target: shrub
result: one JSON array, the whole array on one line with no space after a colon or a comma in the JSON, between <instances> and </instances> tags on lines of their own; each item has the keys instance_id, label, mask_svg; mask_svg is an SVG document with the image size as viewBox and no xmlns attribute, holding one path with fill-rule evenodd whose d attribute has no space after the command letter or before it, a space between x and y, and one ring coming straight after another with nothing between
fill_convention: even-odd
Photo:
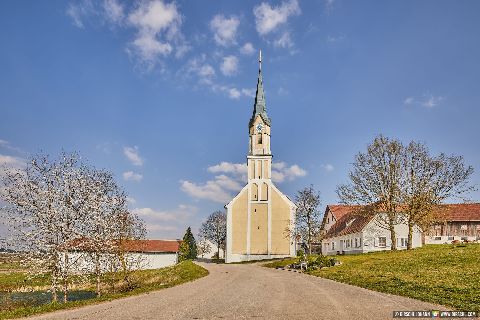
<instances>
[{"instance_id":1,"label":"shrub","mask_svg":"<svg viewBox=\"0 0 480 320\"><path fill-rule=\"evenodd\" d=\"M303 250L302 249L298 249L300 250L297 250L297 256L301 261L305 259L305 254Z\"/></svg>"},{"instance_id":2,"label":"shrub","mask_svg":"<svg viewBox=\"0 0 480 320\"><path fill-rule=\"evenodd\" d=\"M334 266L337 262L338 261L334 258L330 258L325 256L320 255L318 256L310 256L308 259L308 266L307 271L310 271L318 269L325 267L329 267Z\"/></svg>"}]
</instances>

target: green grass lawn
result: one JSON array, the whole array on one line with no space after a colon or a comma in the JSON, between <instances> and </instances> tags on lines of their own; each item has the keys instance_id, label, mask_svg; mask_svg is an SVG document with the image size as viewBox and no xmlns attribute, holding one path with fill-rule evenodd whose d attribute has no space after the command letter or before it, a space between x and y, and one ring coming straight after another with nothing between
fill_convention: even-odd
<instances>
[{"instance_id":1,"label":"green grass lawn","mask_svg":"<svg viewBox=\"0 0 480 320\"><path fill-rule=\"evenodd\" d=\"M197 265L191 261L184 261L174 266L160 269L135 271L132 275L132 282L136 287L127 291L111 292L106 286L104 293L101 297L85 300L74 301L65 303L51 303L38 306L30 306L24 303L19 303L9 300L7 295L4 296L3 301L0 301L0 319L4 319L21 317L63 309L101 302L161 289L171 287L200 278L209 274L207 270ZM30 283L29 280L24 281L27 275L20 273L0 273L0 288L8 288L12 289L15 284L24 282L29 285L35 283ZM86 287L86 290L94 291L94 284L92 283ZM35 280L48 285L48 279L39 279ZM117 288L122 287L118 284ZM22 281L18 282L19 278Z\"/></svg>"},{"instance_id":2,"label":"green grass lawn","mask_svg":"<svg viewBox=\"0 0 480 320\"><path fill-rule=\"evenodd\" d=\"M480 312L480 244L470 244L465 246L441 245L429 245L413 250L392 252L388 251L356 255L336 256L343 263L338 266L312 271L309 274L377 291L409 297L450 307L459 310L473 311ZM290 264L295 261L291 259L271 263L264 266L271 267L278 267Z\"/></svg>"}]
</instances>

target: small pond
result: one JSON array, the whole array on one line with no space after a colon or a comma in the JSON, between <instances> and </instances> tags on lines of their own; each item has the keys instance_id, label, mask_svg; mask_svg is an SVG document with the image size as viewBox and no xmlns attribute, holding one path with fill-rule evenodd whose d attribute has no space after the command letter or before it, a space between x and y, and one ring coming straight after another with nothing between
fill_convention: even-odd
<instances>
[{"instance_id":1,"label":"small pond","mask_svg":"<svg viewBox=\"0 0 480 320\"><path fill-rule=\"evenodd\" d=\"M44 291L37 291L33 292L15 292L11 293L5 292L0 292L0 304L6 301L10 301L14 303L24 303L31 306L36 306L49 303L52 301L52 293ZM68 292L68 301L74 301L91 299L96 297L96 293L92 291L80 290ZM58 292L58 302L63 303L64 296L63 292Z\"/></svg>"}]
</instances>

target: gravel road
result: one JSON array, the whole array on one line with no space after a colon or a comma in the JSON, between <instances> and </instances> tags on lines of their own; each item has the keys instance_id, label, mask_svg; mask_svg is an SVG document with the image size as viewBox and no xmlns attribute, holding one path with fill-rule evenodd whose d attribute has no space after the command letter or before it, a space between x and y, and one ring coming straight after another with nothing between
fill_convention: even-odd
<instances>
[{"instance_id":1,"label":"gravel road","mask_svg":"<svg viewBox=\"0 0 480 320\"><path fill-rule=\"evenodd\" d=\"M270 319L392 319L393 310L417 310L446 309L427 303L402 297L380 293L311 276L288 271L271 269L251 264L242 264L232 265L199 263L210 271L208 276L192 282L164 290L70 310L61 311L30 318L34 319L110 319L114 320L129 319L247 319L251 318Z\"/></svg>"}]
</instances>

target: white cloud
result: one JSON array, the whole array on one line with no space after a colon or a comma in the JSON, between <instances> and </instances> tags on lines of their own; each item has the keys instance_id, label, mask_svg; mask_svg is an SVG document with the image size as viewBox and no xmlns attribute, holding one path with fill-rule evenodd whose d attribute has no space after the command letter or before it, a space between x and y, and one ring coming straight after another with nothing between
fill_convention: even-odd
<instances>
[{"instance_id":1,"label":"white cloud","mask_svg":"<svg viewBox=\"0 0 480 320\"><path fill-rule=\"evenodd\" d=\"M280 183L286 180L291 181L299 177L307 176L305 175L308 173L297 165L288 166L285 162L276 162L272 164L272 181Z\"/></svg>"},{"instance_id":2,"label":"white cloud","mask_svg":"<svg viewBox=\"0 0 480 320\"><path fill-rule=\"evenodd\" d=\"M144 220L149 237L155 236L156 237L171 238L181 236L177 233L182 229L185 230L185 224L190 223L192 218L199 210L195 206L180 204L176 209L166 211L154 209L149 207L137 208L132 209L132 213L136 214L143 220Z\"/></svg>"},{"instance_id":3,"label":"white cloud","mask_svg":"<svg viewBox=\"0 0 480 320\"><path fill-rule=\"evenodd\" d=\"M151 234L155 232L172 232L179 231L179 228L175 226L167 225L162 225L151 223L146 223L145 225L148 233Z\"/></svg>"},{"instance_id":4,"label":"white cloud","mask_svg":"<svg viewBox=\"0 0 480 320\"><path fill-rule=\"evenodd\" d=\"M123 148L123 152L124 154L131 163L136 166L142 166L143 164L143 159L140 157L138 147L136 146L132 147L125 147Z\"/></svg>"},{"instance_id":5,"label":"white cloud","mask_svg":"<svg viewBox=\"0 0 480 320\"><path fill-rule=\"evenodd\" d=\"M20 172L24 170L26 166L25 159L22 158L5 155L0 154L0 181L2 180L5 175L9 172ZM5 191L5 187L0 183L0 206L2 201L2 199L1 201L2 195Z\"/></svg>"},{"instance_id":6,"label":"white cloud","mask_svg":"<svg viewBox=\"0 0 480 320\"><path fill-rule=\"evenodd\" d=\"M321 167L327 172L332 172L334 170L334 166L330 164L322 164Z\"/></svg>"},{"instance_id":7,"label":"white cloud","mask_svg":"<svg viewBox=\"0 0 480 320\"><path fill-rule=\"evenodd\" d=\"M249 89L243 88L241 91L243 95L249 97L253 97L251 98L255 97L256 91L256 89L251 89L253 88Z\"/></svg>"},{"instance_id":8,"label":"white cloud","mask_svg":"<svg viewBox=\"0 0 480 320\"><path fill-rule=\"evenodd\" d=\"M125 16L124 12L124 8L121 3L120 3L116 0L104 0L103 5L104 12L107 19L112 23L117 24L121 23Z\"/></svg>"},{"instance_id":9,"label":"white cloud","mask_svg":"<svg viewBox=\"0 0 480 320\"><path fill-rule=\"evenodd\" d=\"M251 89L243 88L242 89L221 85L213 84L212 83L211 88L214 92L223 92L227 94L229 98L234 99L238 99L243 96L246 97L254 97L256 92L255 89Z\"/></svg>"},{"instance_id":10,"label":"white cloud","mask_svg":"<svg viewBox=\"0 0 480 320\"><path fill-rule=\"evenodd\" d=\"M280 88L277 90L278 95L282 96L287 95L288 95L289 91L288 93L288 90L282 87L278 87Z\"/></svg>"},{"instance_id":11,"label":"white cloud","mask_svg":"<svg viewBox=\"0 0 480 320\"><path fill-rule=\"evenodd\" d=\"M414 103L414 98L412 97L408 97L404 100L404 104L407 105L412 105L410 104Z\"/></svg>"},{"instance_id":12,"label":"white cloud","mask_svg":"<svg viewBox=\"0 0 480 320\"><path fill-rule=\"evenodd\" d=\"M182 20L182 16L178 11L175 3L165 3L160 0L139 2L138 7L128 15L128 20L130 24L137 29L136 37L130 44L131 50L140 60L151 67L160 56L168 56L174 49L174 45L177 44L181 51L185 50L184 45L183 36L180 31Z\"/></svg>"},{"instance_id":13,"label":"white cloud","mask_svg":"<svg viewBox=\"0 0 480 320\"><path fill-rule=\"evenodd\" d=\"M240 52L245 55L252 55L255 51L255 49L252 44L253 43L247 42L240 48Z\"/></svg>"},{"instance_id":14,"label":"white cloud","mask_svg":"<svg viewBox=\"0 0 480 320\"><path fill-rule=\"evenodd\" d=\"M237 99L240 98L241 94L241 93L238 89L234 88L230 88L232 89L229 89L228 94L229 92L229 97L233 99Z\"/></svg>"},{"instance_id":15,"label":"white cloud","mask_svg":"<svg viewBox=\"0 0 480 320\"><path fill-rule=\"evenodd\" d=\"M225 204L232 199L236 192L240 191L247 180L247 165L244 163L238 163L222 162L219 164L207 167L207 171L217 174L222 173L218 175L204 183L196 183L186 180L180 181L180 187L183 192L196 199L203 199ZM299 177L305 176L308 173L297 165L288 166L285 162L277 162L272 164L272 181L277 182L282 182L286 180L291 181Z\"/></svg>"},{"instance_id":16,"label":"white cloud","mask_svg":"<svg viewBox=\"0 0 480 320\"><path fill-rule=\"evenodd\" d=\"M238 164L240 163L220 162L222 163L212 166L208 167L207 170L212 173L226 173L233 174L236 176L241 177L245 177L245 182L246 180L247 168L247 164L246 163Z\"/></svg>"},{"instance_id":17,"label":"white cloud","mask_svg":"<svg viewBox=\"0 0 480 320\"><path fill-rule=\"evenodd\" d=\"M80 1L72 3L69 4L66 11L66 14L71 18L74 25L79 28L84 28L84 26L83 19L87 17L89 15L94 12L92 3L89 1L87 1L83 0L85 1Z\"/></svg>"},{"instance_id":18,"label":"white cloud","mask_svg":"<svg viewBox=\"0 0 480 320\"><path fill-rule=\"evenodd\" d=\"M197 57L192 58L187 62L186 66L179 71L179 75L184 76L185 74L189 75L193 74L197 76L201 84L210 84L214 83L212 78L216 75L215 69L211 65L206 62L206 55L204 54Z\"/></svg>"},{"instance_id":19,"label":"white cloud","mask_svg":"<svg viewBox=\"0 0 480 320\"><path fill-rule=\"evenodd\" d=\"M235 56L231 55L223 58L223 61L220 67L220 69L225 76L231 76L237 73L238 69L238 58Z\"/></svg>"},{"instance_id":20,"label":"white cloud","mask_svg":"<svg viewBox=\"0 0 480 320\"><path fill-rule=\"evenodd\" d=\"M331 11L333 8L335 0L325 0L325 7L327 11Z\"/></svg>"},{"instance_id":21,"label":"white cloud","mask_svg":"<svg viewBox=\"0 0 480 320\"><path fill-rule=\"evenodd\" d=\"M4 148L9 150L14 151L18 153L24 153L24 151L19 148L14 146L8 141L0 139L0 148Z\"/></svg>"},{"instance_id":22,"label":"white cloud","mask_svg":"<svg viewBox=\"0 0 480 320\"><path fill-rule=\"evenodd\" d=\"M148 207L142 208L138 208L132 209L133 213L138 215L142 219L150 221L177 222L181 222L185 221L199 210L193 206L183 205L179 205L178 208L171 211L166 211L156 210Z\"/></svg>"},{"instance_id":23,"label":"white cloud","mask_svg":"<svg viewBox=\"0 0 480 320\"><path fill-rule=\"evenodd\" d=\"M444 98L440 96L426 95L424 96L424 100L421 102L422 106L429 108L432 108L438 105Z\"/></svg>"},{"instance_id":24,"label":"white cloud","mask_svg":"<svg viewBox=\"0 0 480 320\"><path fill-rule=\"evenodd\" d=\"M419 105L428 108L432 108L436 106L441 103L444 99L444 97L440 96L436 96L429 94L425 94L420 98L416 98L412 96L407 98L403 101L404 105Z\"/></svg>"},{"instance_id":25,"label":"white cloud","mask_svg":"<svg viewBox=\"0 0 480 320\"><path fill-rule=\"evenodd\" d=\"M98 18L110 26L121 26L122 28L134 30L134 38L129 41L126 47L126 52L133 57L140 70L151 71L153 67L161 63L164 68L163 58L173 54L178 59L191 49L185 38L181 31L181 27L183 20L181 13L179 12L175 2L167 2L163 0L141 1L137 1L130 5L125 5L118 0L105 0L101 1L81 0L78 1L73 1L68 5L66 13L72 20L74 25L80 28L86 27L84 21L88 18Z\"/></svg>"},{"instance_id":26,"label":"white cloud","mask_svg":"<svg viewBox=\"0 0 480 320\"><path fill-rule=\"evenodd\" d=\"M291 0L285 1L279 6L273 8L269 3L264 2L254 8L253 11L255 16L256 28L260 35L265 35L277 30L277 28L286 23L289 17L295 15L299 15L301 11L297 0Z\"/></svg>"},{"instance_id":27,"label":"white cloud","mask_svg":"<svg viewBox=\"0 0 480 320\"><path fill-rule=\"evenodd\" d=\"M240 184L231 178L230 178L225 175L218 175L220 176L215 176L214 180L210 180L203 184L197 184L193 182L186 180L181 182L181 190L186 193L190 196L197 199L204 199L209 200L220 203L226 203L232 199L233 195L230 191L239 191L241 188Z\"/></svg>"},{"instance_id":28,"label":"white cloud","mask_svg":"<svg viewBox=\"0 0 480 320\"><path fill-rule=\"evenodd\" d=\"M345 37L344 35L340 35L336 36L328 35L327 38L327 42L332 43L337 43L342 41L346 38Z\"/></svg>"},{"instance_id":29,"label":"white cloud","mask_svg":"<svg viewBox=\"0 0 480 320\"><path fill-rule=\"evenodd\" d=\"M217 14L210 22L210 27L214 34L214 38L216 43L222 46L229 46L236 43L236 37L237 31L240 21L237 16L232 16L228 18L221 14Z\"/></svg>"},{"instance_id":30,"label":"white cloud","mask_svg":"<svg viewBox=\"0 0 480 320\"><path fill-rule=\"evenodd\" d=\"M26 165L25 160L25 159L17 157L6 155L4 155L0 154L0 177L8 170L20 170L24 169Z\"/></svg>"},{"instance_id":31,"label":"white cloud","mask_svg":"<svg viewBox=\"0 0 480 320\"><path fill-rule=\"evenodd\" d=\"M126 181L134 181L138 182L142 180L143 179L143 175L136 173L132 171L128 171L123 173L123 179Z\"/></svg>"},{"instance_id":32,"label":"white cloud","mask_svg":"<svg viewBox=\"0 0 480 320\"><path fill-rule=\"evenodd\" d=\"M287 48L291 48L293 45L293 41L291 40L290 33L288 32L284 32L278 39L274 40L273 44L274 44L275 47Z\"/></svg>"},{"instance_id":33,"label":"white cloud","mask_svg":"<svg viewBox=\"0 0 480 320\"><path fill-rule=\"evenodd\" d=\"M215 75L215 71L213 67L211 65L207 64L205 64L200 67L198 71L198 74L203 77L208 77L213 76Z\"/></svg>"},{"instance_id":34,"label":"white cloud","mask_svg":"<svg viewBox=\"0 0 480 320\"><path fill-rule=\"evenodd\" d=\"M126 198L127 202L128 203L134 205L132 204L136 204L136 202L137 202L135 198L127 196Z\"/></svg>"}]
</instances>

